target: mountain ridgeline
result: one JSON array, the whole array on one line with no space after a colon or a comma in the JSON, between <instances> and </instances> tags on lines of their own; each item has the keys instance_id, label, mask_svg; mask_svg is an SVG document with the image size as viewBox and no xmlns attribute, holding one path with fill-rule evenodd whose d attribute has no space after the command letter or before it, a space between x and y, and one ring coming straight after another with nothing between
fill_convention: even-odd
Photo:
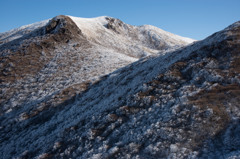
<instances>
[{"instance_id":1,"label":"mountain ridgeline","mask_svg":"<svg viewBox=\"0 0 240 159\"><path fill-rule=\"evenodd\" d=\"M236 22L225 29L214 34L201 41L195 41L191 39L178 36L149 25L139 26L132 26L112 17L82 18L61 15L52 19L28 25L0 34L0 81L1 85L0 112L0 158L6 159L11 158L99 158L139 158L240 158L240 40L240 22Z\"/></svg>"},{"instance_id":2,"label":"mountain ridgeline","mask_svg":"<svg viewBox=\"0 0 240 159\"><path fill-rule=\"evenodd\" d=\"M57 16L55 18L32 24L4 33L0 34L0 41L1 63L0 74L2 85L2 92L0 114L11 110L15 107L20 107L29 103L42 104L52 100L57 96L59 103L65 100L84 90L91 83L99 80L99 78L117 69L127 65L145 56L178 48L186 45L194 40L180 37L150 26L135 27L124 23L117 19L106 17L101 17L88 19L66 16Z\"/></svg>"}]
</instances>

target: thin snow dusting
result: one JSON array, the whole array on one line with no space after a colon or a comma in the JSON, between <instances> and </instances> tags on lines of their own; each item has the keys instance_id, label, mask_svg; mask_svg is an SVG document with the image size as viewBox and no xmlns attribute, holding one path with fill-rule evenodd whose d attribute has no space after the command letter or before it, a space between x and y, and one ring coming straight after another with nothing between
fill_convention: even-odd
<instances>
[{"instance_id":1,"label":"thin snow dusting","mask_svg":"<svg viewBox=\"0 0 240 159\"><path fill-rule=\"evenodd\" d=\"M0 156L5 159L12 158L94 158L102 159L109 158L229 158L239 158L240 142L240 129L239 124L240 114L239 95L240 91L239 38L239 25L234 25L229 29L217 33L201 41L190 44L182 39L151 26L143 26L139 27L131 26L113 18L107 17L101 17L89 19L70 17L76 25L66 26L66 22L72 22L62 15L61 24L56 23L59 17L50 22L43 29L48 28L50 33L41 37L29 37L34 43L31 47L23 46L28 49L18 54L26 54L22 57L33 59L35 55L42 66L40 70L34 74L30 71L22 72L22 76L13 76L8 73L14 72L16 65L9 54L10 63L1 63L5 68L0 76L5 78L9 76L9 80L1 83L1 96L6 99L0 110ZM72 29L77 25L81 32L76 36L72 36ZM36 67L30 59L25 65L26 69ZM139 58L140 54L145 57Z\"/></svg>"},{"instance_id":2,"label":"thin snow dusting","mask_svg":"<svg viewBox=\"0 0 240 159\"><path fill-rule=\"evenodd\" d=\"M162 37L162 39L166 39L164 38L168 39L165 41L171 40L172 38L173 42L175 40L181 42L181 41L183 42L190 43L188 44L195 42L196 40L190 38L182 37L178 35L168 32L154 26L148 25L144 25L139 27L141 31L142 30L153 30L151 31L161 33Z\"/></svg>"},{"instance_id":3,"label":"thin snow dusting","mask_svg":"<svg viewBox=\"0 0 240 159\"><path fill-rule=\"evenodd\" d=\"M109 48L115 48L122 51L119 52L126 52L128 55L136 57L142 57L148 55L154 54L170 49L175 49L184 46L193 42L194 40L189 39L175 35L152 26L147 25L145 26L133 26L126 24L121 21L117 19L105 16L94 18L81 18L69 16L76 24L85 36L90 40L96 43Z\"/></svg>"},{"instance_id":4,"label":"thin snow dusting","mask_svg":"<svg viewBox=\"0 0 240 159\"><path fill-rule=\"evenodd\" d=\"M0 33L0 43L1 41L0 46L1 44L2 43L9 42L16 39L20 38L25 35L35 30L44 26L48 23L50 19L46 20L45 20L31 24L20 27L16 29L12 29L12 30L2 33Z\"/></svg>"}]
</instances>

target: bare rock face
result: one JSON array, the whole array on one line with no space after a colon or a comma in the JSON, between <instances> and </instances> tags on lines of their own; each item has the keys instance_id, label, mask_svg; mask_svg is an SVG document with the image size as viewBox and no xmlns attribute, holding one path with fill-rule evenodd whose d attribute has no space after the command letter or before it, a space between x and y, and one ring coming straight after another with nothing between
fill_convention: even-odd
<instances>
[{"instance_id":1,"label":"bare rock face","mask_svg":"<svg viewBox=\"0 0 240 159\"><path fill-rule=\"evenodd\" d=\"M105 18L109 21L106 27L109 29L110 29L119 34L124 31L121 30L125 30L122 28L127 27L121 20L113 18L107 17Z\"/></svg>"},{"instance_id":2,"label":"bare rock face","mask_svg":"<svg viewBox=\"0 0 240 159\"><path fill-rule=\"evenodd\" d=\"M66 36L67 35L73 37L71 38L78 36L76 35L81 35L81 31L72 20L72 19L67 16L61 15L55 17L51 20L49 22L45 27L45 33L48 34L57 34L55 33Z\"/></svg>"},{"instance_id":3,"label":"bare rock face","mask_svg":"<svg viewBox=\"0 0 240 159\"><path fill-rule=\"evenodd\" d=\"M60 19L52 19L46 27L45 29L47 34L48 33L49 33L55 30L58 25L59 25Z\"/></svg>"}]
</instances>

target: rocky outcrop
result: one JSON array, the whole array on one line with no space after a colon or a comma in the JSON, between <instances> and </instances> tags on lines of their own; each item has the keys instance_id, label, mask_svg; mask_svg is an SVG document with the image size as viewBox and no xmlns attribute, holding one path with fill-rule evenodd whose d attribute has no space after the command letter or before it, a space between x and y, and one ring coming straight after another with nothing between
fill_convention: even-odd
<instances>
[{"instance_id":1,"label":"rocky outcrop","mask_svg":"<svg viewBox=\"0 0 240 159\"><path fill-rule=\"evenodd\" d=\"M19 101L11 102L13 96L19 95L23 87L29 87L28 85L34 85L35 81L37 83L42 80L39 74L41 73L54 58L56 56L55 51L60 45L65 45L65 47L69 43L77 42L82 44L85 48L90 47L88 43L82 35L80 30L70 18L66 16L58 16L54 18L45 26L33 31L19 39L14 40L1 46L1 55L0 59L1 63L0 73L1 85L2 86L0 103L1 107L0 115L11 107L12 103L19 103ZM23 98L27 99L27 94L23 94ZM30 89L28 92L31 93ZM25 83L27 84L20 84Z\"/></svg>"}]
</instances>

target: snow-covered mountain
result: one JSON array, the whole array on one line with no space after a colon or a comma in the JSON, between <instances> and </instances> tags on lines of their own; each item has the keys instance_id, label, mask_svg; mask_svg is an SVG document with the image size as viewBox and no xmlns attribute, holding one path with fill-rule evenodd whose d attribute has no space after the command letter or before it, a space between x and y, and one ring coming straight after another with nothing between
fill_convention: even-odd
<instances>
[{"instance_id":1,"label":"snow-covered mountain","mask_svg":"<svg viewBox=\"0 0 240 159\"><path fill-rule=\"evenodd\" d=\"M124 54L127 50L131 57L135 53L135 56L144 56L144 54L157 53L163 50L171 49L183 46L193 42L195 40L188 38L182 37L165 31L153 26L148 25L138 26L133 26L123 23L121 20L110 17L105 16L94 18L81 18L70 16L58 16L52 19L52 21L56 21L58 19L70 17L79 28L85 37L96 44L110 48L116 48L116 50L121 50ZM35 30L45 26L48 24L49 20L45 20L43 21L28 25L15 29L9 31L4 33L0 33L0 44L8 42L19 38ZM136 51L140 52L137 55Z\"/></svg>"},{"instance_id":2,"label":"snow-covered mountain","mask_svg":"<svg viewBox=\"0 0 240 159\"><path fill-rule=\"evenodd\" d=\"M1 89L2 90L0 101L1 109L0 114L11 111L13 109L27 105L33 105L40 104L43 108L50 103L56 105L82 91L85 90L90 83L97 81L103 76L115 70L131 63L146 55L159 53L163 53L169 50L175 49L189 44L192 40L180 37L153 27L147 26L137 27L126 24L117 19L106 17L90 18L90 19L67 16L58 16L50 20L47 20L18 28L5 33L0 34L0 47L1 61L0 65Z\"/></svg>"},{"instance_id":3,"label":"snow-covered mountain","mask_svg":"<svg viewBox=\"0 0 240 159\"><path fill-rule=\"evenodd\" d=\"M102 17L95 19L86 19L63 16L59 16L36 29L14 40L15 34L19 36L22 33L5 33L0 50L1 54L1 97L0 134L0 158L115 158L240 158L240 152L240 109L240 22L237 22L223 30L214 34L203 40L181 48L188 39L184 40L151 26L138 27L121 24L118 20L107 17ZM153 54L137 60L142 55L138 52L143 46L148 48L146 54ZM163 43L160 34L171 35ZM110 39L118 39L119 45ZM179 43L170 48L177 40ZM157 38L161 42L153 43ZM101 37L97 35L106 32ZM159 50L157 55L154 50ZM153 37L154 41L148 41ZM131 41L127 42L128 37Z\"/></svg>"},{"instance_id":4,"label":"snow-covered mountain","mask_svg":"<svg viewBox=\"0 0 240 159\"><path fill-rule=\"evenodd\" d=\"M157 53L164 50L173 49L186 45L193 42L194 40L187 38L181 37L168 32L162 30L156 27L148 25L140 26L132 26L124 23L120 20L105 16L96 18L88 19L84 18L80 18L69 16L77 25L85 36L90 40L105 47L110 48L114 48L120 52L134 57L140 57L154 53Z\"/></svg>"}]
</instances>

